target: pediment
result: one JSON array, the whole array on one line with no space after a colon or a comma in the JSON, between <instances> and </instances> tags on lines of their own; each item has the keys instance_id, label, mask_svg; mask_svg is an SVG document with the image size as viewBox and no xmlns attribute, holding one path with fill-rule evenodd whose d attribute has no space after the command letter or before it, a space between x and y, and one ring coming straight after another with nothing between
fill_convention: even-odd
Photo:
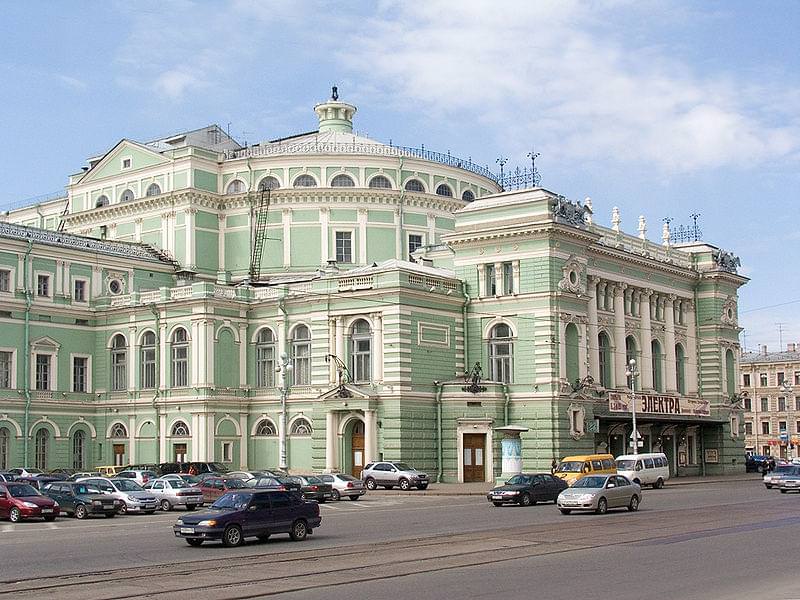
<instances>
[{"instance_id":1,"label":"pediment","mask_svg":"<svg viewBox=\"0 0 800 600\"><path fill-rule=\"evenodd\" d=\"M347 398L369 400L378 396L365 389L352 384L342 384L344 385L334 387L319 396L320 399L325 400L331 399L336 400L345 399Z\"/></svg>"},{"instance_id":2,"label":"pediment","mask_svg":"<svg viewBox=\"0 0 800 600\"><path fill-rule=\"evenodd\" d=\"M85 183L106 178L156 165L169 163L170 161L157 151L131 140L123 139L104 155L97 164L82 177L78 183ZM129 168L123 168L122 163L123 158L131 158L131 164Z\"/></svg>"},{"instance_id":3,"label":"pediment","mask_svg":"<svg viewBox=\"0 0 800 600\"><path fill-rule=\"evenodd\" d=\"M31 348L35 350L58 350L62 345L55 340L47 336L43 336L31 342Z\"/></svg>"}]
</instances>

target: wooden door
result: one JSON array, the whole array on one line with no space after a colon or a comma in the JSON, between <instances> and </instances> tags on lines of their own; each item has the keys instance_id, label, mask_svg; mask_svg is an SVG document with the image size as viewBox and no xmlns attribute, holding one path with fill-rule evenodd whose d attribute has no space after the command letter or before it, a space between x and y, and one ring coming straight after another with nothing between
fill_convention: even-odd
<instances>
[{"instance_id":1,"label":"wooden door","mask_svg":"<svg viewBox=\"0 0 800 600\"><path fill-rule=\"evenodd\" d=\"M463 439L463 454L462 458L463 464L464 482L480 482L485 481L485 446L486 434L464 434Z\"/></svg>"},{"instance_id":2,"label":"wooden door","mask_svg":"<svg viewBox=\"0 0 800 600\"><path fill-rule=\"evenodd\" d=\"M113 447L114 462L114 466L125 466L125 444L114 444Z\"/></svg>"},{"instance_id":3,"label":"wooden door","mask_svg":"<svg viewBox=\"0 0 800 600\"><path fill-rule=\"evenodd\" d=\"M173 446L173 452L174 462L181 463L186 462L187 448L187 444L183 443L174 443Z\"/></svg>"},{"instance_id":4,"label":"wooden door","mask_svg":"<svg viewBox=\"0 0 800 600\"><path fill-rule=\"evenodd\" d=\"M351 439L351 475L359 479L364 466L364 423L360 421L353 424Z\"/></svg>"}]
</instances>

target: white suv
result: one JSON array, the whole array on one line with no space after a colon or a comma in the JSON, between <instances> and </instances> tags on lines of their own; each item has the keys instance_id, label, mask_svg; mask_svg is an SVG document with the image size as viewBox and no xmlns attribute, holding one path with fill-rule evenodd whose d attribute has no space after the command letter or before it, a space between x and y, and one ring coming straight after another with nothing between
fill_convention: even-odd
<instances>
[{"instance_id":1,"label":"white suv","mask_svg":"<svg viewBox=\"0 0 800 600\"><path fill-rule=\"evenodd\" d=\"M429 481L427 473L421 472L402 462L382 462L368 463L362 471L361 476L368 490L375 490L379 485L391 490L395 485L402 490L407 490L413 487L423 490L428 487Z\"/></svg>"}]
</instances>

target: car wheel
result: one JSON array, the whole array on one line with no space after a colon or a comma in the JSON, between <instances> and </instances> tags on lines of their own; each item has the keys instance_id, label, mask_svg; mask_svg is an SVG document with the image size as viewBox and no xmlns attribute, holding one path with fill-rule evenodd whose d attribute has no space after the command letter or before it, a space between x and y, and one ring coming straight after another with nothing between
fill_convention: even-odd
<instances>
[{"instance_id":1,"label":"car wheel","mask_svg":"<svg viewBox=\"0 0 800 600\"><path fill-rule=\"evenodd\" d=\"M265 542L269 540L271 534L267 533L267 534L258 535L257 538L260 542Z\"/></svg>"},{"instance_id":2,"label":"car wheel","mask_svg":"<svg viewBox=\"0 0 800 600\"><path fill-rule=\"evenodd\" d=\"M519 502L520 506L529 506L533 503L532 502L531 496L527 493L525 493L520 496Z\"/></svg>"},{"instance_id":3,"label":"car wheel","mask_svg":"<svg viewBox=\"0 0 800 600\"><path fill-rule=\"evenodd\" d=\"M633 484L634 483L641 486L641 482L640 479L637 478L633 480Z\"/></svg>"},{"instance_id":4,"label":"car wheel","mask_svg":"<svg viewBox=\"0 0 800 600\"><path fill-rule=\"evenodd\" d=\"M21 511L15 507L10 510L9 518L12 523L17 523L21 522L22 518Z\"/></svg>"},{"instance_id":5,"label":"car wheel","mask_svg":"<svg viewBox=\"0 0 800 600\"><path fill-rule=\"evenodd\" d=\"M355 501L359 500L360 496L356 496L358 495L354 496L349 496L349 498L351 501Z\"/></svg>"},{"instance_id":6,"label":"car wheel","mask_svg":"<svg viewBox=\"0 0 800 600\"><path fill-rule=\"evenodd\" d=\"M608 509L607 502L605 498L600 498L596 509L596 513L599 514L606 514Z\"/></svg>"},{"instance_id":7,"label":"car wheel","mask_svg":"<svg viewBox=\"0 0 800 600\"><path fill-rule=\"evenodd\" d=\"M120 515L124 515L127 513L128 509L127 510L127 505L123 503L118 510L118 512Z\"/></svg>"},{"instance_id":8,"label":"car wheel","mask_svg":"<svg viewBox=\"0 0 800 600\"><path fill-rule=\"evenodd\" d=\"M571 509L561 508L560 507L560 512L565 515L569 515L571 513Z\"/></svg>"},{"instance_id":9,"label":"car wheel","mask_svg":"<svg viewBox=\"0 0 800 600\"><path fill-rule=\"evenodd\" d=\"M172 506L168 499L163 499L160 504L162 510L165 511L172 511Z\"/></svg>"},{"instance_id":10,"label":"car wheel","mask_svg":"<svg viewBox=\"0 0 800 600\"><path fill-rule=\"evenodd\" d=\"M377 485L374 479L372 478L367 478L365 481L365 485L368 490L375 490L377 489Z\"/></svg>"},{"instance_id":11,"label":"car wheel","mask_svg":"<svg viewBox=\"0 0 800 600\"><path fill-rule=\"evenodd\" d=\"M239 546L243 541L241 529L235 525L231 525L226 528L223 534L222 543L227 547L232 547Z\"/></svg>"},{"instance_id":12,"label":"car wheel","mask_svg":"<svg viewBox=\"0 0 800 600\"><path fill-rule=\"evenodd\" d=\"M629 511L634 512L638 510L639 506L639 501L638 497L635 495L633 496L632 496L629 504L627 508L628 508Z\"/></svg>"},{"instance_id":13,"label":"car wheel","mask_svg":"<svg viewBox=\"0 0 800 600\"><path fill-rule=\"evenodd\" d=\"M335 501L340 501L341 497L339 491L334 489L331 494L331 499Z\"/></svg>"},{"instance_id":14,"label":"car wheel","mask_svg":"<svg viewBox=\"0 0 800 600\"><path fill-rule=\"evenodd\" d=\"M186 540L187 544L193 547L198 547L202 545L203 541L202 539L188 538L186 538Z\"/></svg>"},{"instance_id":15,"label":"car wheel","mask_svg":"<svg viewBox=\"0 0 800 600\"><path fill-rule=\"evenodd\" d=\"M664 481L662 478L658 478L654 485L654 488L657 489L662 489L664 486Z\"/></svg>"},{"instance_id":16,"label":"car wheel","mask_svg":"<svg viewBox=\"0 0 800 600\"><path fill-rule=\"evenodd\" d=\"M290 536L293 541L300 541L305 540L308 534L308 530L306 522L302 520L296 520L292 525Z\"/></svg>"},{"instance_id":17,"label":"car wheel","mask_svg":"<svg viewBox=\"0 0 800 600\"><path fill-rule=\"evenodd\" d=\"M771 485L767 484L765 484L766 489L771 489L772 487Z\"/></svg>"},{"instance_id":18,"label":"car wheel","mask_svg":"<svg viewBox=\"0 0 800 600\"><path fill-rule=\"evenodd\" d=\"M195 510L196 506L197 505L190 504L186 505L186 511L191 511Z\"/></svg>"},{"instance_id":19,"label":"car wheel","mask_svg":"<svg viewBox=\"0 0 800 600\"><path fill-rule=\"evenodd\" d=\"M493 505L496 507L501 507L503 503L501 502L493 502Z\"/></svg>"},{"instance_id":20,"label":"car wheel","mask_svg":"<svg viewBox=\"0 0 800 600\"><path fill-rule=\"evenodd\" d=\"M400 479L399 481L399 485L400 489L404 491L408 491L409 490L411 486L409 480L405 479Z\"/></svg>"},{"instance_id":21,"label":"car wheel","mask_svg":"<svg viewBox=\"0 0 800 600\"><path fill-rule=\"evenodd\" d=\"M107 518L112 518L116 516L116 513L106 513L105 516Z\"/></svg>"},{"instance_id":22,"label":"car wheel","mask_svg":"<svg viewBox=\"0 0 800 600\"><path fill-rule=\"evenodd\" d=\"M74 514L77 519L85 519L87 516L87 511L85 506L81 504L78 504L75 509Z\"/></svg>"}]
</instances>

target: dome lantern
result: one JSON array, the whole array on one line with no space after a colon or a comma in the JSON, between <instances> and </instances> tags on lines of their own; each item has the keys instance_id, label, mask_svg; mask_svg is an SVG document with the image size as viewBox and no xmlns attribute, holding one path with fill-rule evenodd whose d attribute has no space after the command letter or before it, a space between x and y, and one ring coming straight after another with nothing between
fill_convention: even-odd
<instances>
[{"instance_id":1,"label":"dome lantern","mask_svg":"<svg viewBox=\"0 0 800 600\"><path fill-rule=\"evenodd\" d=\"M325 102L315 105L314 109L319 119L319 133L331 131L336 132L352 133L353 129L353 125L352 120L357 108L350 104L338 101L338 89L333 85L331 99Z\"/></svg>"}]
</instances>

